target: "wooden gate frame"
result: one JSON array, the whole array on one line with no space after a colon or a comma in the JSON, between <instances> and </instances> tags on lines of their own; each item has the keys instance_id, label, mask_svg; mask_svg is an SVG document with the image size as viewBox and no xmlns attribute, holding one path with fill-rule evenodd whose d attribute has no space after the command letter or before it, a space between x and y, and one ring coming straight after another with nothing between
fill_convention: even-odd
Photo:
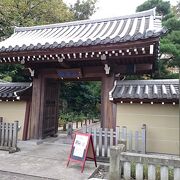
<instances>
[{"instance_id":1,"label":"wooden gate frame","mask_svg":"<svg viewBox=\"0 0 180 180\"><path fill-rule=\"evenodd\" d=\"M30 139L39 139L43 138L43 119L44 105L43 107L45 96L45 82L47 78L50 79L59 79L57 72L58 69L42 69L38 71L38 75L36 75L33 79L32 101L31 116L30 128L29 129ZM114 81L114 76L113 74L108 76L106 76L102 67L92 67L86 68L88 67L84 68L83 69L83 77L79 80L84 81L97 81L97 80L102 82L101 91L101 126L104 127L111 128L115 128L116 126L116 106L110 101L109 100L109 91L112 89ZM68 79L71 80L73 79Z\"/></svg>"}]
</instances>

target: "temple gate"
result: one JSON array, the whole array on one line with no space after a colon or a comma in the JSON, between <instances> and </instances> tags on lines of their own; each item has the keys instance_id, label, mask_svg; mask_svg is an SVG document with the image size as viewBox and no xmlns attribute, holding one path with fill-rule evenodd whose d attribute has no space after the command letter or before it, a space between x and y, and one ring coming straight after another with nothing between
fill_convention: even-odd
<instances>
[{"instance_id":1,"label":"temple gate","mask_svg":"<svg viewBox=\"0 0 180 180\"><path fill-rule=\"evenodd\" d=\"M110 100L109 92L113 89L114 80L122 76L132 74L151 74L155 69L155 63L158 56L159 48L159 38L162 34L167 33L165 29L161 27L161 18L155 15L155 8L147 11L142 12L127 16L96 20L87 20L48 25L29 27L16 27L13 35L4 41L0 43L0 64L17 63L23 64L30 72L33 79L32 103L28 129L28 137L34 139L43 138L49 135L54 135L57 131L57 112L58 103L57 101L58 93L57 80L98 80L102 82L101 109L101 127L114 128L116 125L116 108Z\"/></svg>"}]
</instances>

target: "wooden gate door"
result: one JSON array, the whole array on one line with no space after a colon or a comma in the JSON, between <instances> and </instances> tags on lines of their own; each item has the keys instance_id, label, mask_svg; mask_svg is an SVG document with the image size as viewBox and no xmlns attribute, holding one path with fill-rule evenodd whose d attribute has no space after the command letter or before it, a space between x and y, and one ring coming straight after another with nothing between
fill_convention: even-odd
<instances>
[{"instance_id":1,"label":"wooden gate door","mask_svg":"<svg viewBox=\"0 0 180 180\"><path fill-rule=\"evenodd\" d=\"M59 85L57 80L53 79L46 79L45 83L44 106L43 120L42 137L44 138L48 136L53 136L57 133L58 129L58 109L59 91Z\"/></svg>"}]
</instances>

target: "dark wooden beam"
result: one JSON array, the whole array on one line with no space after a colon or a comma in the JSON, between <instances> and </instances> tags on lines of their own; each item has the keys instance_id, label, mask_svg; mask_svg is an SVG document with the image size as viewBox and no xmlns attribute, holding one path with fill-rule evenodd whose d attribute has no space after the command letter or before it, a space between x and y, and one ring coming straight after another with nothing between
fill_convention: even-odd
<instances>
[{"instance_id":1,"label":"dark wooden beam","mask_svg":"<svg viewBox=\"0 0 180 180\"><path fill-rule=\"evenodd\" d=\"M130 42L125 42L113 44L98 45L92 46L73 47L56 48L50 49L45 49L25 51L6 52L2 52L0 53L0 57L5 57L30 56L49 55L59 54L78 53L94 52L103 51L110 51L122 49L131 48L135 48L149 45L157 43L159 40L159 38L150 38L150 39L134 41Z\"/></svg>"}]
</instances>

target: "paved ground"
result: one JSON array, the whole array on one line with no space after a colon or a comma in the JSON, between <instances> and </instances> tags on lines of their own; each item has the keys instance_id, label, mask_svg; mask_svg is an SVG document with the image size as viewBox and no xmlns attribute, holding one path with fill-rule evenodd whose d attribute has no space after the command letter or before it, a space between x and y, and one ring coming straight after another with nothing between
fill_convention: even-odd
<instances>
[{"instance_id":1,"label":"paved ground","mask_svg":"<svg viewBox=\"0 0 180 180\"><path fill-rule=\"evenodd\" d=\"M81 173L81 166L77 164L72 163L66 168L67 161L71 146L71 139L66 139L64 135L59 135L62 137L52 138L47 139L41 144L37 145L37 141L33 141L19 142L18 146L20 147L21 151L16 153L10 154L5 151L0 151L0 180L31 180L51 179L68 180L84 180L88 178L94 171L95 167L93 162L86 162L85 168L83 173Z\"/></svg>"},{"instance_id":2,"label":"paved ground","mask_svg":"<svg viewBox=\"0 0 180 180\"><path fill-rule=\"evenodd\" d=\"M55 180L53 179L45 178L34 176L21 174L15 173L10 172L0 171L0 179L3 180Z\"/></svg>"}]
</instances>

